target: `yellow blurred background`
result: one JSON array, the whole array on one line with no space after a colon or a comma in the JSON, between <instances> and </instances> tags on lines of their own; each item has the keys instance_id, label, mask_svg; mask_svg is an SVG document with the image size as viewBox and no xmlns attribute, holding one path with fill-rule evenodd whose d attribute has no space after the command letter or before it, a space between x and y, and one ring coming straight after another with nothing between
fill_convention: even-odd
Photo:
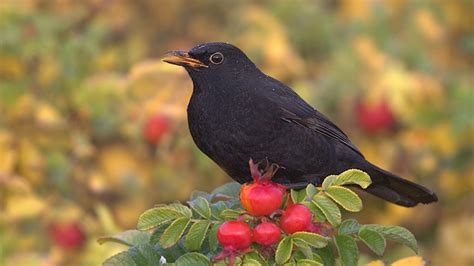
<instances>
[{"instance_id":1,"label":"yellow blurred background","mask_svg":"<svg viewBox=\"0 0 474 266\"><path fill-rule=\"evenodd\" d=\"M387 204L371 197L364 198L366 208L356 217L366 223L398 224L409 228L420 242L421 254L435 265L474 265L474 165L473 160L474 74L474 1L342 0L335 1L289 0L226 1L142 0L1 0L0 9L0 265L97 265L122 248L116 244L99 245L96 241L98 237L134 228L139 214L155 204L187 199L193 190L208 191L230 180L221 170L195 147L187 130L186 107L193 85L183 69L162 63L159 58L170 49L188 49L202 42L225 41L239 46L265 72L290 85L304 98L343 128L353 141L372 162L435 190L440 198L440 203L408 209ZM407 249L394 245L388 247L387 260L413 254Z\"/></svg>"}]
</instances>

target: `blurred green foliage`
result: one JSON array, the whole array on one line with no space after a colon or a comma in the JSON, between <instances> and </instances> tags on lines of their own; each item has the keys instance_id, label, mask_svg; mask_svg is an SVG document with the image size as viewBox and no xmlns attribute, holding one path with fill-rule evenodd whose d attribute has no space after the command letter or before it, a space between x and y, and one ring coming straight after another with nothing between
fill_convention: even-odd
<instances>
[{"instance_id":1,"label":"blurred green foliage","mask_svg":"<svg viewBox=\"0 0 474 266\"><path fill-rule=\"evenodd\" d=\"M422 254L431 259L434 265L468 265L474 261L474 224L472 191L474 187L473 141L474 35L472 23L473 1L342 0L338 1L280 0L209 1L53 0L3 0L0 4L0 192L0 261L8 265L95 265L120 249L96 245L95 238L134 227L137 216L155 203L186 199L194 188L208 191L229 180L221 170L195 148L187 129L185 112L192 85L184 70L160 63L160 56L169 49L188 49L201 42L226 41L238 45L267 73L287 83L311 103L341 125L368 158L375 163L434 189L441 198L438 204L405 209L369 198L360 221L404 225L414 232L420 242ZM369 134L357 118L356 106L377 104L385 101L396 119L396 128ZM53 241L48 229L52 224L78 222L89 239L82 248L66 250ZM170 129L156 146L148 144L143 138L142 128L146 120L158 114L171 120ZM407 250L400 250L398 257L403 257Z\"/></svg>"}]
</instances>

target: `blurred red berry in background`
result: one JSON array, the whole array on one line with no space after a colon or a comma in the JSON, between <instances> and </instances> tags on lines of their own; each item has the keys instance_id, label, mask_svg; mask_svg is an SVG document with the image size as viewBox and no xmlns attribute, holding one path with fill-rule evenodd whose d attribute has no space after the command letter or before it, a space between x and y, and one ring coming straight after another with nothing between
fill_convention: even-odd
<instances>
[{"instance_id":1,"label":"blurred red berry in background","mask_svg":"<svg viewBox=\"0 0 474 266\"><path fill-rule=\"evenodd\" d=\"M391 108L386 101L381 101L374 104L365 103L361 103L357 104L356 111L357 120L361 128L366 132L370 134L376 134L385 131L393 129L395 124L395 117Z\"/></svg>"},{"instance_id":2,"label":"blurred red berry in background","mask_svg":"<svg viewBox=\"0 0 474 266\"><path fill-rule=\"evenodd\" d=\"M159 143L169 130L170 128L170 119L162 114L158 114L148 118L143 128L143 138L150 144L155 145Z\"/></svg>"}]
</instances>

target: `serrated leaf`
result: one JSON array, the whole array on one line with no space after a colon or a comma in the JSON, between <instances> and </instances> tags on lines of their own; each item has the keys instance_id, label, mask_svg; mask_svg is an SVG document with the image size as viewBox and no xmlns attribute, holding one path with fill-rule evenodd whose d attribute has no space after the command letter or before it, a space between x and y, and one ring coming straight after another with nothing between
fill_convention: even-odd
<instances>
[{"instance_id":1,"label":"serrated leaf","mask_svg":"<svg viewBox=\"0 0 474 266\"><path fill-rule=\"evenodd\" d=\"M328 244L328 240L324 237L318 234L309 232L297 232L291 235L292 239L297 239L301 240L305 242L311 246L316 248L320 248L324 247Z\"/></svg>"},{"instance_id":2,"label":"serrated leaf","mask_svg":"<svg viewBox=\"0 0 474 266\"><path fill-rule=\"evenodd\" d=\"M348 211L355 212L362 210L363 204L362 206L362 201L358 195L350 189L340 186L333 185L328 188L325 193L336 202L341 206Z\"/></svg>"},{"instance_id":3,"label":"serrated leaf","mask_svg":"<svg viewBox=\"0 0 474 266\"><path fill-rule=\"evenodd\" d=\"M279 242L275 255L275 262L278 264L282 264L289 260L292 252L293 245L293 241L291 237L285 237Z\"/></svg>"},{"instance_id":4,"label":"serrated leaf","mask_svg":"<svg viewBox=\"0 0 474 266\"><path fill-rule=\"evenodd\" d=\"M189 252L186 250L179 243L169 248L165 248L161 247L158 243L154 245L155 251L157 253L164 257L168 262L172 261L176 261L179 257Z\"/></svg>"},{"instance_id":5,"label":"serrated leaf","mask_svg":"<svg viewBox=\"0 0 474 266\"><path fill-rule=\"evenodd\" d=\"M221 220L223 219L220 214L221 214L221 212L227 208L226 204L224 202L220 201L217 202L210 205L211 211L211 215L214 219Z\"/></svg>"},{"instance_id":6,"label":"serrated leaf","mask_svg":"<svg viewBox=\"0 0 474 266\"><path fill-rule=\"evenodd\" d=\"M244 213L243 211L231 209L226 209L221 212L221 217L227 220L233 220L237 219L240 215Z\"/></svg>"},{"instance_id":7,"label":"serrated leaf","mask_svg":"<svg viewBox=\"0 0 474 266\"><path fill-rule=\"evenodd\" d=\"M355 242L354 238L348 235L339 235L334 238L335 244L337 248L341 262L343 266L350 266L357 265L359 258L359 253L356 241Z\"/></svg>"},{"instance_id":8,"label":"serrated leaf","mask_svg":"<svg viewBox=\"0 0 474 266\"><path fill-rule=\"evenodd\" d=\"M262 265L259 261L251 259L247 259L243 261L245 262L244 263L243 265L261 266Z\"/></svg>"},{"instance_id":9,"label":"serrated leaf","mask_svg":"<svg viewBox=\"0 0 474 266\"><path fill-rule=\"evenodd\" d=\"M317 221L322 222L326 221L327 220L324 214L316 205L313 201L307 201L302 203L303 204L309 208L315 217Z\"/></svg>"},{"instance_id":10,"label":"serrated leaf","mask_svg":"<svg viewBox=\"0 0 474 266\"><path fill-rule=\"evenodd\" d=\"M193 224L190 228L186 236L184 244L187 250L192 251L196 251L200 250L202 244L205 238L208 231L208 229L210 225L210 221L206 221L204 220L202 221L198 221Z\"/></svg>"},{"instance_id":11,"label":"serrated leaf","mask_svg":"<svg viewBox=\"0 0 474 266\"><path fill-rule=\"evenodd\" d=\"M209 219L211 216L211 210L209 204L209 202L204 198L200 196L195 199L189 202L188 202L191 208L198 214L202 217L206 219Z\"/></svg>"},{"instance_id":12,"label":"serrated leaf","mask_svg":"<svg viewBox=\"0 0 474 266\"><path fill-rule=\"evenodd\" d=\"M331 186L337 185L341 186L342 185L354 184L358 185L362 188L364 189L368 187L372 182L370 176L366 173L360 170L356 169L349 169L342 173L337 176L332 183Z\"/></svg>"},{"instance_id":13,"label":"serrated leaf","mask_svg":"<svg viewBox=\"0 0 474 266\"><path fill-rule=\"evenodd\" d=\"M210 200L211 196L210 194L206 192L200 191L195 190L195 191L192 192L190 198L191 201L197 198L198 197L202 197L206 199L206 200Z\"/></svg>"},{"instance_id":14,"label":"serrated leaf","mask_svg":"<svg viewBox=\"0 0 474 266\"><path fill-rule=\"evenodd\" d=\"M312 197L318 193L318 189L312 184L308 184L308 185L305 190L306 192L307 198L314 198Z\"/></svg>"},{"instance_id":15,"label":"serrated leaf","mask_svg":"<svg viewBox=\"0 0 474 266\"><path fill-rule=\"evenodd\" d=\"M294 190L292 189L290 193L291 194L291 198L294 203L299 203L303 202L306 198L306 191L304 190L298 190L300 191Z\"/></svg>"},{"instance_id":16,"label":"serrated leaf","mask_svg":"<svg viewBox=\"0 0 474 266\"><path fill-rule=\"evenodd\" d=\"M172 222L165 230L160 238L159 245L164 248L168 248L176 244L180 239L190 222L190 219L187 217L181 217Z\"/></svg>"},{"instance_id":17,"label":"serrated leaf","mask_svg":"<svg viewBox=\"0 0 474 266\"><path fill-rule=\"evenodd\" d=\"M182 214L184 216L190 218L192 217L192 212L190 208L186 206L179 202L175 202L177 203L172 203L167 205L167 207L175 210Z\"/></svg>"},{"instance_id":18,"label":"serrated leaf","mask_svg":"<svg viewBox=\"0 0 474 266\"><path fill-rule=\"evenodd\" d=\"M386 241L382 234L368 228L361 228L358 234L360 239L376 254L379 256L382 256L384 252L386 245Z\"/></svg>"},{"instance_id":19,"label":"serrated leaf","mask_svg":"<svg viewBox=\"0 0 474 266\"><path fill-rule=\"evenodd\" d=\"M196 252L192 252L183 255L176 260L175 265L178 266L211 266L212 264L208 257L202 254Z\"/></svg>"},{"instance_id":20,"label":"serrated leaf","mask_svg":"<svg viewBox=\"0 0 474 266\"><path fill-rule=\"evenodd\" d=\"M136 264L138 266L148 266L159 265L160 263L160 254L155 251L153 247L149 244L139 244L141 245L134 246L130 248L129 247L128 253L133 260Z\"/></svg>"},{"instance_id":21,"label":"serrated leaf","mask_svg":"<svg viewBox=\"0 0 474 266\"><path fill-rule=\"evenodd\" d=\"M147 230L154 227L169 223L178 218L183 216L183 214L179 212L174 209L166 207L159 207L153 208L148 210L141 214L138 220L137 228L140 230Z\"/></svg>"},{"instance_id":22,"label":"serrated leaf","mask_svg":"<svg viewBox=\"0 0 474 266\"><path fill-rule=\"evenodd\" d=\"M326 177L323 181L322 185L322 189L325 190L330 186L332 185L334 181L337 177L337 175L330 175Z\"/></svg>"},{"instance_id":23,"label":"serrated leaf","mask_svg":"<svg viewBox=\"0 0 474 266\"><path fill-rule=\"evenodd\" d=\"M215 251L217 249L218 245L217 233L218 229L222 223L221 221L221 223L217 223L212 226L210 232L209 230L208 238L209 246L211 251Z\"/></svg>"},{"instance_id":24,"label":"serrated leaf","mask_svg":"<svg viewBox=\"0 0 474 266\"><path fill-rule=\"evenodd\" d=\"M304 257L309 259L313 259L313 255L311 246L309 244L302 240L293 238L293 243L298 249L300 251L304 254Z\"/></svg>"},{"instance_id":25,"label":"serrated leaf","mask_svg":"<svg viewBox=\"0 0 474 266\"><path fill-rule=\"evenodd\" d=\"M239 198L240 190L240 184L236 182L229 182L231 183L227 183L213 190L211 193L214 196L212 197L217 197L224 196L230 198Z\"/></svg>"},{"instance_id":26,"label":"serrated leaf","mask_svg":"<svg viewBox=\"0 0 474 266\"><path fill-rule=\"evenodd\" d=\"M398 226L393 226L377 225L371 224L369 225L364 225L362 228L370 229L379 233L383 235L387 239L407 246L412 249L416 253L418 253L418 249L417 242L414 236L410 231L405 228Z\"/></svg>"},{"instance_id":27,"label":"serrated leaf","mask_svg":"<svg viewBox=\"0 0 474 266\"><path fill-rule=\"evenodd\" d=\"M360 226L360 225L357 220L353 219L346 219L348 220L344 220L340 225L338 230L339 232L339 234L353 234L359 232Z\"/></svg>"},{"instance_id":28,"label":"serrated leaf","mask_svg":"<svg viewBox=\"0 0 474 266\"><path fill-rule=\"evenodd\" d=\"M301 259L297 261L297 265L300 266L324 266L323 263L310 259Z\"/></svg>"},{"instance_id":29,"label":"serrated leaf","mask_svg":"<svg viewBox=\"0 0 474 266\"><path fill-rule=\"evenodd\" d=\"M334 266L336 262L335 256L332 248L329 244L325 247L320 249L318 249L315 251L319 256L322 260L323 264L326 266Z\"/></svg>"},{"instance_id":30,"label":"serrated leaf","mask_svg":"<svg viewBox=\"0 0 474 266\"><path fill-rule=\"evenodd\" d=\"M320 193L319 193L314 197L313 198L313 202L322 212L331 225L336 226L340 224L341 222L341 214L340 210L334 202L330 199L324 195Z\"/></svg>"},{"instance_id":31,"label":"serrated leaf","mask_svg":"<svg viewBox=\"0 0 474 266\"><path fill-rule=\"evenodd\" d=\"M101 244L108 242L113 242L129 246L148 243L150 239L150 233L145 231L133 230L127 230L123 232L109 237L102 237L97 240L98 243Z\"/></svg>"},{"instance_id":32,"label":"serrated leaf","mask_svg":"<svg viewBox=\"0 0 474 266\"><path fill-rule=\"evenodd\" d=\"M249 252L244 255L243 264L241 265L265 265L265 266L269 264L256 252ZM257 263L258 261L258 264L254 264L256 260Z\"/></svg>"},{"instance_id":33,"label":"serrated leaf","mask_svg":"<svg viewBox=\"0 0 474 266\"><path fill-rule=\"evenodd\" d=\"M110 257L104 261L102 265L105 266L137 266L137 265L132 258L128 252L129 251L125 251L118 253L111 257Z\"/></svg>"}]
</instances>

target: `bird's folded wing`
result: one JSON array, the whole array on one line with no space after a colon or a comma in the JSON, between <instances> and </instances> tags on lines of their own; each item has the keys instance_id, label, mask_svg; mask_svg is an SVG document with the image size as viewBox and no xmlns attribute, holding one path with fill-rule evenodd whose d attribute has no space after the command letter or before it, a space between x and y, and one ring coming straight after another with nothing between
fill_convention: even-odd
<instances>
[{"instance_id":1,"label":"bird's folded wing","mask_svg":"<svg viewBox=\"0 0 474 266\"><path fill-rule=\"evenodd\" d=\"M267 97L269 97L274 104L280 107L282 112L281 119L287 122L294 123L315 131L320 134L336 140L342 143L356 152L363 157L363 156L359 149L351 142L346 134L339 128L321 113L316 110L308 104L298 95L292 90L276 80L275 84L272 85L271 93L267 93Z\"/></svg>"},{"instance_id":2,"label":"bird's folded wing","mask_svg":"<svg viewBox=\"0 0 474 266\"><path fill-rule=\"evenodd\" d=\"M363 156L360 151L348 138L339 128L317 111L313 110L316 114L312 117L303 118L292 112L282 107L283 114L281 118L285 121L294 123L313 130L323 135L334 139L339 141L353 150L362 156Z\"/></svg>"}]
</instances>

